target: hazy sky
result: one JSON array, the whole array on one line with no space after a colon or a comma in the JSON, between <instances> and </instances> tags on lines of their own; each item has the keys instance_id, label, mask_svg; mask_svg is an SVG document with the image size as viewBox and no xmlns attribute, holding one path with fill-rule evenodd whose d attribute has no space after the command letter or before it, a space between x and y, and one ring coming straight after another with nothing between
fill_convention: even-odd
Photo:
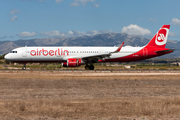
<instances>
[{"instance_id":1,"label":"hazy sky","mask_svg":"<svg viewBox=\"0 0 180 120\"><path fill-rule=\"evenodd\" d=\"M171 24L170 33L168 39L175 40L180 40L180 0L0 0L0 37L0 41L12 40L25 39L40 38L49 37L66 37L88 35L93 35L101 33L114 32L120 33L123 32L127 33L131 35L138 35L142 36L151 37L155 34L162 25L167 24Z\"/></svg>"}]
</instances>

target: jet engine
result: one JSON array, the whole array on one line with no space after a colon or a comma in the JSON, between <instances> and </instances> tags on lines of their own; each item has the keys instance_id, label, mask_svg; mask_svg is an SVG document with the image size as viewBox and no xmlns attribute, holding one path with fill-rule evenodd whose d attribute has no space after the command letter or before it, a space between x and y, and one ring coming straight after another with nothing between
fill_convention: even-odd
<instances>
[{"instance_id":1,"label":"jet engine","mask_svg":"<svg viewBox=\"0 0 180 120\"><path fill-rule=\"evenodd\" d=\"M64 67L76 67L81 66L82 62L82 60L80 59L74 58L70 58L66 61L68 62L63 62L62 65Z\"/></svg>"}]
</instances>

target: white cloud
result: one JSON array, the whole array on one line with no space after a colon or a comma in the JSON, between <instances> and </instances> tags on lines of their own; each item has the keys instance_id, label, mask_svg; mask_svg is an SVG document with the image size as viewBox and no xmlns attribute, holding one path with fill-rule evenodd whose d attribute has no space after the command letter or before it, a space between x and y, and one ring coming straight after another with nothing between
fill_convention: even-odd
<instances>
[{"instance_id":1,"label":"white cloud","mask_svg":"<svg viewBox=\"0 0 180 120\"><path fill-rule=\"evenodd\" d=\"M14 14L20 12L21 12L21 11L14 9L10 12L10 14Z\"/></svg>"},{"instance_id":2,"label":"white cloud","mask_svg":"<svg viewBox=\"0 0 180 120\"><path fill-rule=\"evenodd\" d=\"M18 17L17 16L13 16L11 19L11 21L13 21L17 19Z\"/></svg>"},{"instance_id":3,"label":"white cloud","mask_svg":"<svg viewBox=\"0 0 180 120\"><path fill-rule=\"evenodd\" d=\"M126 33L130 35L151 35L151 31L145 28L141 27L137 25L130 24L129 26L124 26L122 29L122 33Z\"/></svg>"},{"instance_id":4,"label":"white cloud","mask_svg":"<svg viewBox=\"0 0 180 120\"><path fill-rule=\"evenodd\" d=\"M99 34L99 31L93 30L89 31L86 33L89 35L94 35Z\"/></svg>"},{"instance_id":5,"label":"white cloud","mask_svg":"<svg viewBox=\"0 0 180 120\"><path fill-rule=\"evenodd\" d=\"M31 32L22 32L16 35L20 36L21 38L25 38L32 37L36 36L36 33L34 32L29 33Z\"/></svg>"},{"instance_id":6,"label":"white cloud","mask_svg":"<svg viewBox=\"0 0 180 120\"><path fill-rule=\"evenodd\" d=\"M94 7L100 7L98 6L100 5L95 3L96 0L74 0L74 2L69 5L72 6L78 6L82 4L83 5L85 5L90 2L94 3Z\"/></svg>"},{"instance_id":7,"label":"white cloud","mask_svg":"<svg viewBox=\"0 0 180 120\"><path fill-rule=\"evenodd\" d=\"M10 12L11 15L21 12L21 11L14 9ZM17 16L13 16L11 19L11 21L13 21L17 19L18 17Z\"/></svg>"},{"instance_id":8,"label":"white cloud","mask_svg":"<svg viewBox=\"0 0 180 120\"><path fill-rule=\"evenodd\" d=\"M75 2L79 2L83 4L84 5L88 3L89 2L95 2L95 0L74 0Z\"/></svg>"},{"instance_id":9,"label":"white cloud","mask_svg":"<svg viewBox=\"0 0 180 120\"><path fill-rule=\"evenodd\" d=\"M61 37L65 36L65 34L61 32L57 31L54 31L44 32L42 30L41 35L44 36L52 36L57 37L61 36Z\"/></svg>"},{"instance_id":10,"label":"white cloud","mask_svg":"<svg viewBox=\"0 0 180 120\"><path fill-rule=\"evenodd\" d=\"M55 0L57 4L58 3L59 3L63 1L64 0Z\"/></svg>"},{"instance_id":11,"label":"white cloud","mask_svg":"<svg viewBox=\"0 0 180 120\"><path fill-rule=\"evenodd\" d=\"M111 30L101 30L97 31L95 30L91 30L86 32L82 31L81 33L81 31L73 30L72 31L64 32L55 31L43 32L42 30L41 35L41 36L45 36L58 37L75 37L87 35L87 36L91 36L104 33L109 33L113 31Z\"/></svg>"},{"instance_id":12,"label":"white cloud","mask_svg":"<svg viewBox=\"0 0 180 120\"><path fill-rule=\"evenodd\" d=\"M157 20L155 19L150 18L149 20L153 22L157 22Z\"/></svg>"},{"instance_id":13,"label":"white cloud","mask_svg":"<svg viewBox=\"0 0 180 120\"><path fill-rule=\"evenodd\" d=\"M172 18L172 20L171 24L175 25L180 26L180 20L177 18Z\"/></svg>"},{"instance_id":14,"label":"white cloud","mask_svg":"<svg viewBox=\"0 0 180 120\"><path fill-rule=\"evenodd\" d=\"M176 37L176 34L173 32L169 32L169 36L172 37Z\"/></svg>"},{"instance_id":15,"label":"white cloud","mask_svg":"<svg viewBox=\"0 0 180 120\"><path fill-rule=\"evenodd\" d=\"M71 2L70 6L79 6L80 4L76 2L72 3Z\"/></svg>"},{"instance_id":16,"label":"white cloud","mask_svg":"<svg viewBox=\"0 0 180 120\"><path fill-rule=\"evenodd\" d=\"M99 6L99 4L95 4L94 7L98 8Z\"/></svg>"}]
</instances>

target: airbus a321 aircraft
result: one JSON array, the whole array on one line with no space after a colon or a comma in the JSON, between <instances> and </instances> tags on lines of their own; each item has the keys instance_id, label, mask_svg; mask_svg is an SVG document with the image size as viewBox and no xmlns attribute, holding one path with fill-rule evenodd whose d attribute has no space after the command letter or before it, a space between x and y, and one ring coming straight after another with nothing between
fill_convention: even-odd
<instances>
[{"instance_id":1,"label":"airbus a321 aircraft","mask_svg":"<svg viewBox=\"0 0 180 120\"><path fill-rule=\"evenodd\" d=\"M24 67L23 68L25 71L26 67L26 63L31 62L62 62L62 66L65 67L77 67L83 65L81 64L86 64L85 67L86 70L94 70L94 68L93 63L104 62L128 62L142 60L150 58L159 56L173 52L174 49L165 48L169 31L170 25L163 25L160 29L150 41L148 44L142 47L134 47L128 46L122 47L124 43L124 42L118 47L27 47L27 46L14 49L9 53L5 56L5 59L10 61L24 63Z\"/></svg>"}]
</instances>

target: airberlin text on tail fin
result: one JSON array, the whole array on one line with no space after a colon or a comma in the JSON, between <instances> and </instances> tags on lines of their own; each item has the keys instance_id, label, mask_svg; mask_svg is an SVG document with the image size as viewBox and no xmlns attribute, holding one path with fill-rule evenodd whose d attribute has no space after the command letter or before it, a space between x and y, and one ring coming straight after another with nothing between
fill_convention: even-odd
<instances>
[{"instance_id":1,"label":"airberlin text on tail fin","mask_svg":"<svg viewBox=\"0 0 180 120\"><path fill-rule=\"evenodd\" d=\"M152 47L165 48L167 40L168 35L169 33L170 25L163 25L160 29L151 40L146 46L147 47Z\"/></svg>"}]
</instances>

